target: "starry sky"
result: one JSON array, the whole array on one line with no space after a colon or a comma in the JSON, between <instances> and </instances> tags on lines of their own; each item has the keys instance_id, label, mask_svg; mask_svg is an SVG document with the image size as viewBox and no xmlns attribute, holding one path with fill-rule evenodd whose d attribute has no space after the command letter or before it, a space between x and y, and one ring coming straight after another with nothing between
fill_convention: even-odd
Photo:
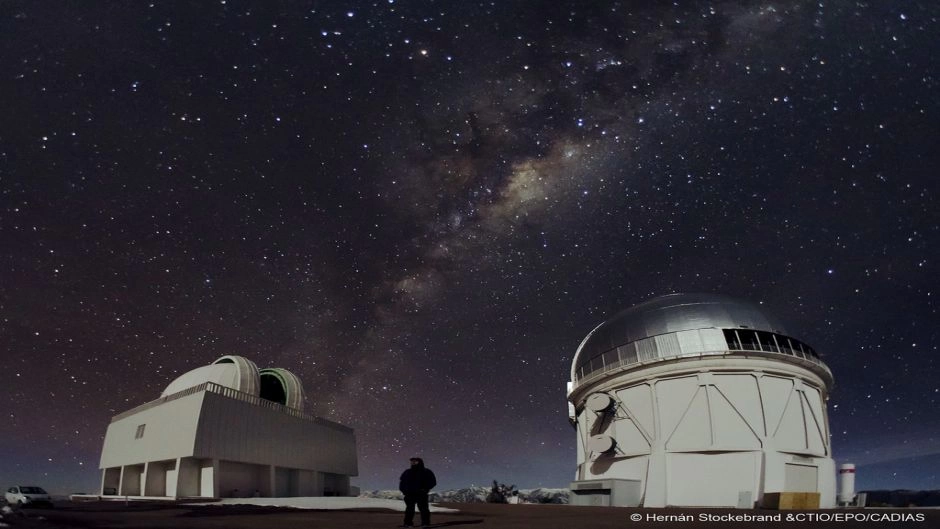
<instances>
[{"instance_id":1,"label":"starry sky","mask_svg":"<svg viewBox=\"0 0 940 529\"><path fill-rule=\"evenodd\" d=\"M859 464L858 487L862 488L940 488L940 361L938 357L938 185L938 6L929 1L491 2L377 0L373 2L250 2L220 0L181 2L0 2L0 355L0 455L0 481L37 483L57 492L96 491L101 443L111 415L156 398L174 377L229 353L292 370L304 380L312 411L357 429L362 489L395 488L410 455L423 455L445 489L498 480L524 487L568 485L575 472L575 434L566 417L565 387L574 350L592 327L624 308L667 292L716 292L760 302L796 336L817 349L837 380L829 404L835 458Z\"/></svg>"}]
</instances>

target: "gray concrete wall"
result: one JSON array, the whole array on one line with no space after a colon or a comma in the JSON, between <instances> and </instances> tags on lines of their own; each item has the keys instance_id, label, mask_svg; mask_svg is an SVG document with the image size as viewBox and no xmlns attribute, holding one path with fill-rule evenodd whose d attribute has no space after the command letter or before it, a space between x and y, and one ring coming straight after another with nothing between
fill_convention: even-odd
<instances>
[{"instance_id":1,"label":"gray concrete wall","mask_svg":"<svg viewBox=\"0 0 940 529\"><path fill-rule=\"evenodd\" d=\"M233 399L214 393L205 394L193 452L194 457L214 458L288 468L314 470L352 476L358 475L355 435L351 430L341 429L291 416L276 410Z\"/></svg>"},{"instance_id":2,"label":"gray concrete wall","mask_svg":"<svg viewBox=\"0 0 940 529\"><path fill-rule=\"evenodd\" d=\"M124 466L121 478L121 487L118 493L125 496L136 496L142 494L143 486L145 464L135 465Z\"/></svg>"},{"instance_id":3,"label":"gray concrete wall","mask_svg":"<svg viewBox=\"0 0 940 529\"><path fill-rule=\"evenodd\" d=\"M179 497L193 497L200 496L200 461L193 458L181 458L178 464L177 487L176 495Z\"/></svg>"},{"instance_id":4,"label":"gray concrete wall","mask_svg":"<svg viewBox=\"0 0 940 529\"><path fill-rule=\"evenodd\" d=\"M221 497L252 497L255 491L264 488L263 483L267 478L268 466L226 461L221 461L219 484Z\"/></svg>"},{"instance_id":5,"label":"gray concrete wall","mask_svg":"<svg viewBox=\"0 0 940 529\"><path fill-rule=\"evenodd\" d=\"M176 465L175 460L170 461L148 462L146 468L146 475L145 488L142 495L149 496L175 496L176 474L175 475ZM168 482L169 472L173 472L172 477L172 484ZM172 490L170 488L168 485L172 485Z\"/></svg>"}]
</instances>

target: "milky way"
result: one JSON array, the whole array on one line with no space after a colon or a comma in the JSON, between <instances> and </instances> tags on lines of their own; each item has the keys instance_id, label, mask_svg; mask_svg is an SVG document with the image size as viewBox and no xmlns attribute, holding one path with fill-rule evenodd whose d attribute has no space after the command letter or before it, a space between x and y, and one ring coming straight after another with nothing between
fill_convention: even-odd
<instances>
[{"instance_id":1,"label":"milky way","mask_svg":"<svg viewBox=\"0 0 940 529\"><path fill-rule=\"evenodd\" d=\"M225 2L73 3L6 2L0 8L0 95L0 348L0 401L7 404L0 436L0 481L37 483L60 492L97 489L99 451L110 416L155 398L177 375L230 353L293 370L304 380L311 409L357 429L362 488L392 488L408 457L422 455L446 488L499 480L525 486L565 486L575 473L575 434L566 417L565 387L574 350L588 331L621 309L667 292L716 292L759 302L820 353L837 380L829 405L835 459L859 464L858 487L940 487L940 364L937 360L937 184L938 8L931 2L517 2Z\"/></svg>"}]
</instances>

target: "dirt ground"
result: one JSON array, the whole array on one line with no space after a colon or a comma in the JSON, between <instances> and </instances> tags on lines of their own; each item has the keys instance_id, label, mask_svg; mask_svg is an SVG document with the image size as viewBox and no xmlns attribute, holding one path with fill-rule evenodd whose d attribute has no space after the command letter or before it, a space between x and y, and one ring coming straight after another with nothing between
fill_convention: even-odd
<instances>
[{"instance_id":1,"label":"dirt ground","mask_svg":"<svg viewBox=\"0 0 940 529\"><path fill-rule=\"evenodd\" d=\"M805 511L781 511L718 509L651 509L584 507L560 505L441 504L443 507L459 509L460 513L432 513L433 527L453 527L457 529L512 529L527 528L550 529L694 528L738 527L785 528L837 527L844 528L901 527L940 528L940 509L884 509ZM402 522L402 513L385 510L300 510L276 507L238 506L194 506L161 502L87 502L81 503L61 502L53 509L28 509L19 514L5 515L0 522L15 527L42 529L65 528L199 529L204 528L247 529L353 529L394 528ZM728 519L728 516L781 516L781 521L763 521L752 519ZM868 520L850 519L865 516Z\"/></svg>"}]
</instances>

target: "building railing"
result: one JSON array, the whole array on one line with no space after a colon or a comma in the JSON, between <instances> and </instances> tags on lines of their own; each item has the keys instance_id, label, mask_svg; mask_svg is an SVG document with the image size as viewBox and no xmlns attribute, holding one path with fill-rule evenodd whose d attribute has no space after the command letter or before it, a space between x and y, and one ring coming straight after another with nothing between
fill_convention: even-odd
<instances>
[{"instance_id":1,"label":"building railing","mask_svg":"<svg viewBox=\"0 0 940 529\"><path fill-rule=\"evenodd\" d=\"M225 386L211 382L206 382L154 400L113 416L111 420L112 423L130 416L171 401L202 392L208 392L218 394L222 396L272 410L281 413L300 419L310 421L334 429L345 432L353 432L353 429L341 424L297 410L269 400Z\"/></svg>"},{"instance_id":2,"label":"building railing","mask_svg":"<svg viewBox=\"0 0 940 529\"><path fill-rule=\"evenodd\" d=\"M115 422L119 420L170 401L176 400L200 392L205 391L208 383L204 383L169 395L164 396L113 416L111 422Z\"/></svg>"}]
</instances>

